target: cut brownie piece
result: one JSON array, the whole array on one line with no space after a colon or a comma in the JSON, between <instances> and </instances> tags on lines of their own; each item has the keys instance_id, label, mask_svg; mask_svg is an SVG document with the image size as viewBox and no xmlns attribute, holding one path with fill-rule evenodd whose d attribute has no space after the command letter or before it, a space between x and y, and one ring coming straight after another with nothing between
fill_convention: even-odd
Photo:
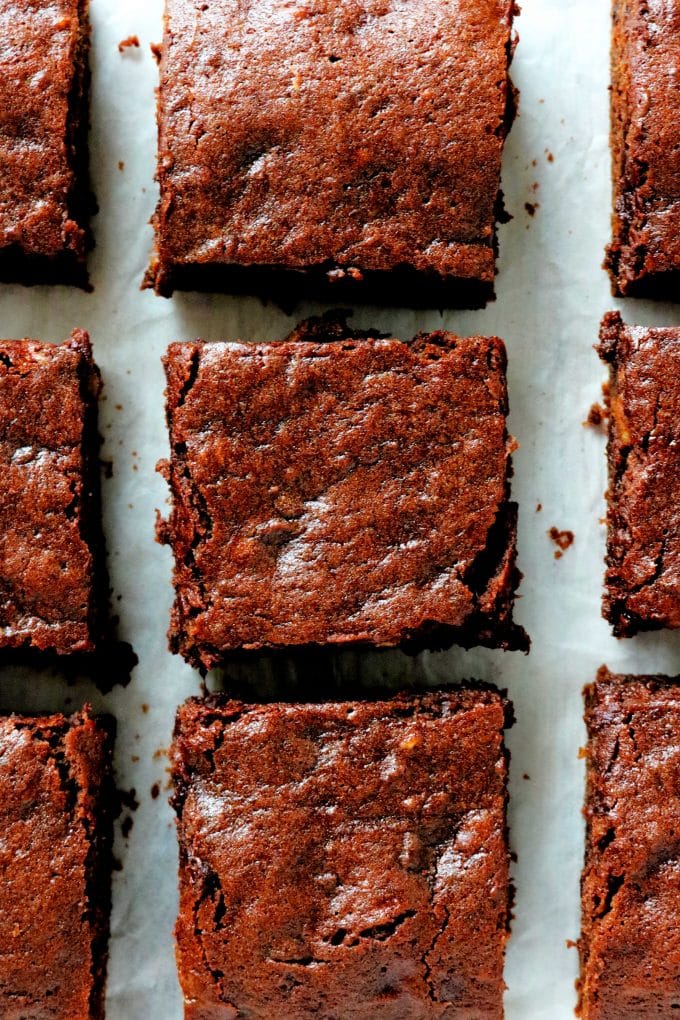
<instances>
[{"instance_id":1,"label":"cut brownie piece","mask_svg":"<svg viewBox=\"0 0 680 1020\"><path fill-rule=\"evenodd\" d=\"M90 242L88 223L91 204L87 167L87 113L89 28L87 0L0 0L0 36L4 42L0 51L0 279L32 283L45 282L87 285L86 252Z\"/></svg>"},{"instance_id":2,"label":"cut brownie piece","mask_svg":"<svg viewBox=\"0 0 680 1020\"><path fill-rule=\"evenodd\" d=\"M176 598L170 631L171 647L205 670L218 665L231 650L351 643L391 646L406 642L526 647L526 635L512 624L512 603L518 576L515 566L516 506L508 502L511 441L507 433L506 355L502 340L434 333L407 343L354 332L327 319L304 324L285 342L265 344L189 343L171 345L165 360L171 456L167 471L174 502L170 520L158 533L174 549Z\"/></svg>"},{"instance_id":3,"label":"cut brownie piece","mask_svg":"<svg viewBox=\"0 0 680 1020\"><path fill-rule=\"evenodd\" d=\"M603 609L617 636L630 636L640 630L680 627L680 329L625 327L618 312L606 315L601 328L599 354L610 366L608 537L606 584Z\"/></svg>"},{"instance_id":4,"label":"cut brownie piece","mask_svg":"<svg viewBox=\"0 0 680 1020\"><path fill-rule=\"evenodd\" d=\"M513 0L418 0L325 0L321 3L273 0L167 0L160 78L158 175L161 195L156 217L156 250L146 284L169 296L174 288L258 291L290 303L305 290L337 300L342 296L422 305L435 302L478 306L493 296L495 268L495 222L502 206L499 189L502 151L515 106L508 70L512 52Z\"/></svg>"},{"instance_id":5,"label":"cut brownie piece","mask_svg":"<svg viewBox=\"0 0 680 1020\"><path fill-rule=\"evenodd\" d=\"M62 655L94 651L103 629L106 588L100 520L97 413L100 377L92 358L88 334L76 330L69 341L60 346L30 341L0 341L0 466L4 480L0 493L0 650L47 651Z\"/></svg>"},{"instance_id":6,"label":"cut brownie piece","mask_svg":"<svg viewBox=\"0 0 680 1020\"><path fill-rule=\"evenodd\" d=\"M680 301L680 126L675 68L680 60L680 5L676 1L652 4L645 0L616 0L613 5L612 90L612 142L614 199L613 240L608 250L607 262L615 295L659 297Z\"/></svg>"},{"instance_id":7,"label":"cut brownie piece","mask_svg":"<svg viewBox=\"0 0 680 1020\"><path fill-rule=\"evenodd\" d=\"M680 1006L680 730L680 678L613 676L603 667L595 685L586 690L586 720L589 732L587 797L586 802L587 836L586 861L582 884L583 912L581 1002L581 1020L636 1020L671 1017Z\"/></svg>"},{"instance_id":8,"label":"cut brownie piece","mask_svg":"<svg viewBox=\"0 0 680 1020\"><path fill-rule=\"evenodd\" d=\"M0 719L0 972L0 1014L4 1020L25 1020L30 1017L48 1020L99 1020L103 1017L110 901L111 852L114 793L111 766L114 727L112 719L94 720L87 709L69 719L60 715L32 718L14 716Z\"/></svg>"},{"instance_id":9,"label":"cut brownie piece","mask_svg":"<svg viewBox=\"0 0 680 1020\"><path fill-rule=\"evenodd\" d=\"M429 1020L434 1017L483 1020L502 1019L503 963L509 920L509 858L505 822L507 761L502 742L507 706L497 691L453 688L451 692L377 702L247 705L218 698L189 701L179 710L173 756L180 853L180 911L176 932L186 1020L248 1017L254 1020L320 1018L351 1020Z\"/></svg>"}]
</instances>

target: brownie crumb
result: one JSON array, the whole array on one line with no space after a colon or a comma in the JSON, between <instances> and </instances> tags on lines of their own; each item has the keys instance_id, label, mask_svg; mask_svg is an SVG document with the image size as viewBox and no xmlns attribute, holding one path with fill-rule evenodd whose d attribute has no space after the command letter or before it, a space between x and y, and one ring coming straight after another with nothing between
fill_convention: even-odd
<instances>
[{"instance_id":1,"label":"brownie crumb","mask_svg":"<svg viewBox=\"0 0 680 1020\"><path fill-rule=\"evenodd\" d=\"M554 156L552 152L548 149L546 149L545 152L546 158L549 163L553 163L554 161Z\"/></svg>"},{"instance_id":2,"label":"brownie crumb","mask_svg":"<svg viewBox=\"0 0 680 1020\"><path fill-rule=\"evenodd\" d=\"M127 840L131 831L133 827L134 821L132 817L129 815L123 819L121 826L121 831L123 838Z\"/></svg>"},{"instance_id":3,"label":"brownie crumb","mask_svg":"<svg viewBox=\"0 0 680 1020\"><path fill-rule=\"evenodd\" d=\"M583 423L584 425L596 428L600 428L605 423L608 416L607 408L596 402L591 406L586 419Z\"/></svg>"},{"instance_id":4,"label":"brownie crumb","mask_svg":"<svg viewBox=\"0 0 680 1020\"><path fill-rule=\"evenodd\" d=\"M119 162L118 160L118 170L122 172L125 168L125 164L124 161L120 160Z\"/></svg>"},{"instance_id":5,"label":"brownie crumb","mask_svg":"<svg viewBox=\"0 0 680 1020\"><path fill-rule=\"evenodd\" d=\"M530 203L528 202L524 204L524 207L529 216L534 217L536 212L540 207L539 203Z\"/></svg>"},{"instance_id":6,"label":"brownie crumb","mask_svg":"<svg viewBox=\"0 0 680 1020\"><path fill-rule=\"evenodd\" d=\"M574 535L572 531L568 530L559 530L556 526L552 526L547 533L550 538L558 547L554 554L555 559L560 559L565 551L574 543Z\"/></svg>"},{"instance_id":7,"label":"brownie crumb","mask_svg":"<svg viewBox=\"0 0 680 1020\"><path fill-rule=\"evenodd\" d=\"M118 45L119 52L122 53L131 48L140 48L140 41L137 35L131 35L121 41Z\"/></svg>"},{"instance_id":8,"label":"brownie crumb","mask_svg":"<svg viewBox=\"0 0 680 1020\"><path fill-rule=\"evenodd\" d=\"M151 797L155 800L159 798L160 792L160 784L157 782L152 785L150 792Z\"/></svg>"},{"instance_id":9,"label":"brownie crumb","mask_svg":"<svg viewBox=\"0 0 680 1020\"><path fill-rule=\"evenodd\" d=\"M538 513L542 512L543 508L543 507L542 503L538 502L536 506L535 512Z\"/></svg>"},{"instance_id":10,"label":"brownie crumb","mask_svg":"<svg viewBox=\"0 0 680 1020\"><path fill-rule=\"evenodd\" d=\"M150 44L150 49L154 59L159 66L160 64L162 53L162 44L157 43Z\"/></svg>"}]
</instances>

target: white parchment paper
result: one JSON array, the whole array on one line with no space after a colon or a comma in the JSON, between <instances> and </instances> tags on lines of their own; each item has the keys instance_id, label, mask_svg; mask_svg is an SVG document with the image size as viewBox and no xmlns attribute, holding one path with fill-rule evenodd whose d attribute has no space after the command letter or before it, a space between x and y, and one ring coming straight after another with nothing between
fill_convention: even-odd
<instances>
[{"instance_id":1,"label":"white parchment paper","mask_svg":"<svg viewBox=\"0 0 680 1020\"><path fill-rule=\"evenodd\" d=\"M337 676L446 682L474 676L508 688L518 718L507 739L512 752L511 823L518 900L506 971L508 1020L562 1020L573 1015L577 954L565 944L579 932L579 877L583 848L582 803L584 768L577 755L583 740L581 690L602 663L630 672L680 672L680 635L653 634L617 643L600 617L605 475L604 436L581 425L605 375L592 348L602 313L615 305L600 266L609 228L608 80L609 4L606 0L523 0L513 77L521 92L520 113L507 146L504 173L506 205L515 218L502 231L498 300L482 312L419 313L359 308L353 321L407 338L419 330L443 327L464 334L499 334L508 343L512 430L522 445L515 459L514 493L520 504L520 566L525 575L516 616L534 638L531 655L458 650L411 659L399 653L340 656ZM171 302L139 290L151 243L150 217L156 200L154 93L158 73L148 45L161 39L162 0L92 0L94 72L91 145L94 185L101 210L94 222L97 245L91 264L95 291L90 296L66 289L0 287L0 336L62 340L75 325L89 329L106 387L102 405L103 457L113 461L113 477L104 481L105 524L120 637L132 643L140 659L129 686L103 697L85 683L67 688L57 676L4 668L0 680L0 711L31 711L78 707L86 699L118 716L117 776L122 788L135 788L139 805L127 839L118 831L116 850L123 868L115 875L107 1017L111 1020L180 1020L181 1010L171 935L176 907L176 846L166 787L166 757L176 706L199 688L199 676L167 651L165 634L171 600L169 552L154 544L154 510L165 506L166 488L153 466L167 451L163 412L161 354L172 339L271 339L283 337L299 319L322 308L306 304L292 318L253 299L178 294ZM627 301L626 320L650 324L680 324L680 308ZM552 525L575 532L575 543L558 561L546 532ZM142 47L119 53L118 42L136 32ZM319 694L329 689L332 677L319 670Z\"/></svg>"}]
</instances>

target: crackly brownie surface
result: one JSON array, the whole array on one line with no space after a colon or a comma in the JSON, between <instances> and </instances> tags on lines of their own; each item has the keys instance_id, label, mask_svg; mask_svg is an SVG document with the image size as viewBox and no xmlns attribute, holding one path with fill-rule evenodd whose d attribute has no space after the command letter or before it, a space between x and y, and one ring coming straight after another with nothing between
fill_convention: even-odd
<instances>
[{"instance_id":1,"label":"crackly brownie surface","mask_svg":"<svg viewBox=\"0 0 680 1020\"><path fill-rule=\"evenodd\" d=\"M113 791L111 772L113 722L93 720L87 710L66 720L63 716L0 718L0 1011L3 1020L98 1020L102 1017L109 916Z\"/></svg>"},{"instance_id":2,"label":"crackly brownie surface","mask_svg":"<svg viewBox=\"0 0 680 1020\"><path fill-rule=\"evenodd\" d=\"M0 0L0 233L0 279L18 279L22 282L55 282L86 283L85 256L88 243L87 217L89 202L86 149L87 131L87 55L89 39L88 0Z\"/></svg>"},{"instance_id":3,"label":"crackly brownie surface","mask_svg":"<svg viewBox=\"0 0 680 1020\"><path fill-rule=\"evenodd\" d=\"M87 333L76 331L68 342L59 346L31 341L0 341L0 468L4 482L0 488L0 650L19 649L69 654L94 651L101 628L105 596L99 515L96 411L100 376L93 362Z\"/></svg>"},{"instance_id":4,"label":"crackly brownie surface","mask_svg":"<svg viewBox=\"0 0 680 1020\"><path fill-rule=\"evenodd\" d=\"M680 119L678 112L677 83L673 71L680 59L680 2L673 0L653 4L645 0L616 0L613 4L612 91L612 142L614 197L613 240L608 252L607 264L612 277L614 293L680 299Z\"/></svg>"},{"instance_id":5,"label":"crackly brownie surface","mask_svg":"<svg viewBox=\"0 0 680 1020\"><path fill-rule=\"evenodd\" d=\"M602 669L596 684L586 691L586 718L589 734L586 816L588 825L586 863L583 879L582 992L581 1020L641 1020L645 1018L670 1018L680 1006L680 695L680 678L614 676Z\"/></svg>"},{"instance_id":6,"label":"crackly brownie surface","mask_svg":"<svg viewBox=\"0 0 680 1020\"><path fill-rule=\"evenodd\" d=\"M680 385L680 328L652 329L625 326L617 312L608 314L602 324L599 353L610 366L608 545L604 613L618 636L628 636L640 630L662 627L680 628Z\"/></svg>"},{"instance_id":7,"label":"crackly brownie surface","mask_svg":"<svg viewBox=\"0 0 680 1020\"><path fill-rule=\"evenodd\" d=\"M166 468L173 496L173 509L159 536L174 548L176 597L170 633L173 649L204 669L217 665L228 650L355 642L389 646L416 639L524 647L526 636L512 624L516 507L508 503L510 440L506 431L505 348L498 339L460 339L444 332L421 337L410 344L358 334L323 322L305 324L288 341L267 344L189 343L171 345L166 360L171 458ZM295 339L309 335L338 337L328 344Z\"/></svg>"},{"instance_id":8,"label":"crackly brownie surface","mask_svg":"<svg viewBox=\"0 0 680 1020\"><path fill-rule=\"evenodd\" d=\"M188 701L179 711L173 753L180 854L180 912L177 925L178 959L187 1020L214 1018L354 1020L428 1020L439 1017L473 1020L502 1018L503 961L509 916L508 852L505 821L506 767L503 739L506 705L497 692L456 688L452 692L373 703L247 705L218 698Z\"/></svg>"},{"instance_id":9,"label":"crackly brownie surface","mask_svg":"<svg viewBox=\"0 0 680 1020\"><path fill-rule=\"evenodd\" d=\"M147 282L166 295L176 287L219 289L248 284L246 270L256 267L311 272L315 288L326 282L360 291L394 270L402 275L390 293L410 302L430 283L447 300L446 286L458 284L463 303L478 303L493 294L495 229L503 145L511 115L512 91L508 78L514 5L512 0L298 0L167 0L159 101L159 174L161 197L156 219L157 249Z\"/></svg>"}]
</instances>

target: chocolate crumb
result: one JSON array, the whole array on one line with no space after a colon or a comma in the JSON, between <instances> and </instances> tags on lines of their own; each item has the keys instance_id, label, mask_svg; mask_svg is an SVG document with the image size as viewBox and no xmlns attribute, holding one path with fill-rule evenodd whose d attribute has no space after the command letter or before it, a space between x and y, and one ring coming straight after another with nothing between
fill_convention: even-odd
<instances>
[{"instance_id":1,"label":"chocolate crumb","mask_svg":"<svg viewBox=\"0 0 680 1020\"><path fill-rule=\"evenodd\" d=\"M158 43L151 43L150 48L151 52L156 62L160 64L162 52L162 45Z\"/></svg>"},{"instance_id":2,"label":"chocolate crumb","mask_svg":"<svg viewBox=\"0 0 680 1020\"><path fill-rule=\"evenodd\" d=\"M140 48L140 42L137 35L130 35L118 44L118 49L120 53L124 53L128 48Z\"/></svg>"},{"instance_id":3,"label":"chocolate crumb","mask_svg":"<svg viewBox=\"0 0 680 1020\"><path fill-rule=\"evenodd\" d=\"M150 792L152 799L158 799L160 792L160 784L156 782L152 786Z\"/></svg>"},{"instance_id":4,"label":"chocolate crumb","mask_svg":"<svg viewBox=\"0 0 680 1020\"><path fill-rule=\"evenodd\" d=\"M121 827L121 832L124 839L127 839L132 829L134 822L133 818L128 815L123 819Z\"/></svg>"},{"instance_id":5,"label":"chocolate crumb","mask_svg":"<svg viewBox=\"0 0 680 1020\"><path fill-rule=\"evenodd\" d=\"M535 511L536 513L540 513L543 509L543 506L541 502L537 503Z\"/></svg>"},{"instance_id":6,"label":"chocolate crumb","mask_svg":"<svg viewBox=\"0 0 680 1020\"><path fill-rule=\"evenodd\" d=\"M554 552L555 559L560 559L565 551L573 544L575 536L571 530L559 530L556 526L552 526L547 533L550 538L559 548Z\"/></svg>"},{"instance_id":7,"label":"chocolate crumb","mask_svg":"<svg viewBox=\"0 0 680 1020\"><path fill-rule=\"evenodd\" d=\"M535 216L536 211L540 207L539 203L530 203L528 202L524 204L525 211L532 217Z\"/></svg>"},{"instance_id":8,"label":"chocolate crumb","mask_svg":"<svg viewBox=\"0 0 680 1020\"><path fill-rule=\"evenodd\" d=\"M606 421L608 414L606 408L596 402L591 406L586 419L583 423L584 426L589 426L597 428L602 426Z\"/></svg>"}]
</instances>

